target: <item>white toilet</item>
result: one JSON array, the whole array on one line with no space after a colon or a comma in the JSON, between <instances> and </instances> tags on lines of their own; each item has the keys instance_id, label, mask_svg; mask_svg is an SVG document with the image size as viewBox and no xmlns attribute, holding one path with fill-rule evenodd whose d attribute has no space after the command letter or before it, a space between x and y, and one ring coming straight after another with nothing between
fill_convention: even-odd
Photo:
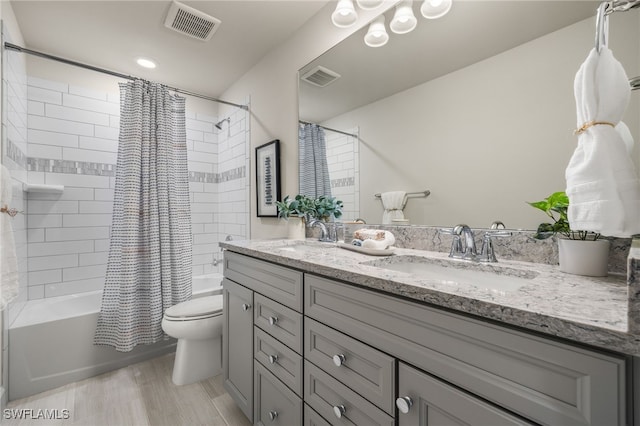
<instances>
[{"instance_id":1,"label":"white toilet","mask_svg":"<svg viewBox=\"0 0 640 426\"><path fill-rule=\"evenodd\" d=\"M223 306L223 295L213 295L194 299L174 305L166 310L162 322L162 328L167 335L178 339L172 378L173 382L177 385L185 385L206 379L219 373L221 369L222 354Z\"/></svg>"}]
</instances>

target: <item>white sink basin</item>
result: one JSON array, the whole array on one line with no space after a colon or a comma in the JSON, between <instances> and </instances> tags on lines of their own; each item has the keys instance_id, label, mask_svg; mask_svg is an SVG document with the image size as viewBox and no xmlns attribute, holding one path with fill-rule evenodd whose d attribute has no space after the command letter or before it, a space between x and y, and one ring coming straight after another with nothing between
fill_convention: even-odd
<instances>
[{"instance_id":1,"label":"white sink basin","mask_svg":"<svg viewBox=\"0 0 640 426\"><path fill-rule=\"evenodd\" d=\"M390 270L412 274L423 278L440 281L444 283L463 285L468 285L500 293L516 291L525 285L530 284L531 280L537 276L537 272L521 270L513 268L481 264L463 261L452 261L441 259L431 259L414 256L399 256L395 258L386 259L382 261L365 262L364 264Z\"/></svg>"}]
</instances>

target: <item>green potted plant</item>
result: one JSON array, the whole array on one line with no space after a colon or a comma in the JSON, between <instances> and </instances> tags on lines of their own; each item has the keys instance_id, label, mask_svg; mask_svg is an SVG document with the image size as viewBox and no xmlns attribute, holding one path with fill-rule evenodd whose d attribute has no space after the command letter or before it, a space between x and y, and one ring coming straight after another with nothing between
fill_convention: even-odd
<instances>
[{"instance_id":1,"label":"green potted plant","mask_svg":"<svg viewBox=\"0 0 640 426\"><path fill-rule=\"evenodd\" d=\"M535 239L545 239L559 234L558 240L559 269L564 272L581 275L594 276L606 276L608 272L609 240L600 240L600 233L571 229L567 214L569 205L569 199L565 192L560 191L552 194L543 200L535 202L527 202L531 206L544 212L553 222L546 222L539 225L534 235Z\"/></svg>"},{"instance_id":2,"label":"green potted plant","mask_svg":"<svg viewBox=\"0 0 640 426\"><path fill-rule=\"evenodd\" d=\"M276 201L278 213L278 217L289 221L289 238L297 239L301 239L305 238L305 227L308 222L313 219L328 221L341 217L343 205L342 201L338 200L334 197L329 197L321 196L315 199L305 195L299 194L292 198L288 195L281 201Z\"/></svg>"}]
</instances>

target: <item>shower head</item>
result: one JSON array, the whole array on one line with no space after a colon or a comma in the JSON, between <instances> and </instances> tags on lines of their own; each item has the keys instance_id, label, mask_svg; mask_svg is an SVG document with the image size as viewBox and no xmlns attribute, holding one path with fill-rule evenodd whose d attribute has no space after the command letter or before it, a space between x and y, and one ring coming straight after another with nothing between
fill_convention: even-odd
<instances>
[{"instance_id":1,"label":"shower head","mask_svg":"<svg viewBox=\"0 0 640 426\"><path fill-rule=\"evenodd\" d=\"M215 127L220 130L222 130L222 125L225 121L229 123L230 125L230 118L226 118L222 120L215 124Z\"/></svg>"}]
</instances>

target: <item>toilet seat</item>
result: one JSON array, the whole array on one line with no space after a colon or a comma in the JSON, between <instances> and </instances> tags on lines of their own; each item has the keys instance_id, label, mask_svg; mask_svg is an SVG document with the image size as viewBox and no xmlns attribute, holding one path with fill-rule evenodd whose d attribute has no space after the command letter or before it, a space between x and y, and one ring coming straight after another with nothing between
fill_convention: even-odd
<instances>
[{"instance_id":1,"label":"toilet seat","mask_svg":"<svg viewBox=\"0 0 640 426\"><path fill-rule=\"evenodd\" d=\"M223 295L216 295L193 299L185 302L179 303L165 310L164 319L168 321L191 321L210 318L222 315L223 305Z\"/></svg>"}]
</instances>

